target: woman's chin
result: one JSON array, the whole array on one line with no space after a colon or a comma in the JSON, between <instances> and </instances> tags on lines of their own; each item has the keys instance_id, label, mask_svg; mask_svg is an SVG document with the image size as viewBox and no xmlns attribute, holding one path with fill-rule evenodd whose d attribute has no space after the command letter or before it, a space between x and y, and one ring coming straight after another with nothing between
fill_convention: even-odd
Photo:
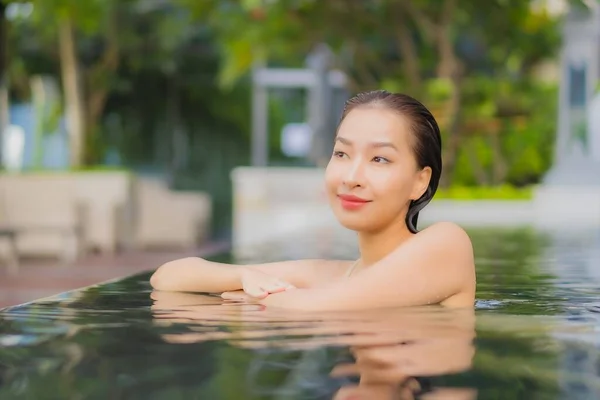
<instances>
[{"instance_id":1,"label":"woman's chin","mask_svg":"<svg viewBox=\"0 0 600 400\"><path fill-rule=\"evenodd\" d=\"M358 232L370 230L372 227L365 218L361 218L357 216L352 218L344 217L338 217L338 221L339 221L341 225L347 229L352 230Z\"/></svg>"},{"instance_id":2,"label":"woman's chin","mask_svg":"<svg viewBox=\"0 0 600 400\"><path fill-rule=\"evenodd\" d=\"M364 231L373 231L377 224L373 224L374 220L379 220L377 213L369 212L371 210L347 210L339 206L333 208L333 213L340 224L347 229L359 232Z\"/></svg>"}]
</instances>

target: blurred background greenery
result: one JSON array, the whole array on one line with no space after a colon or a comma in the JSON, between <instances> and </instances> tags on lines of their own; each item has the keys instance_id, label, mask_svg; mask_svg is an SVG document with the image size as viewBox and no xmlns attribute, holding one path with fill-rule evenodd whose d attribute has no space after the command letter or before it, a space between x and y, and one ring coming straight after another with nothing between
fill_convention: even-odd
<instances>
[{"instance_id":1,"label":"blurred background greenery","mask_svg":"<svg viewBox=\"0 0 600 400\"><path fill-rule=\"evenodd\" d=\"M228 173L236 166L250 163L251 67L257 62L280 67L300 67L315 44L326 42L336 54L336 67L349 74L351 92L380 88L408 93L423 101L435 113L443 131L444 173L440 197L517 199L530 197L529 186L537 183L552 163L558 99L558 53L561 39L560 24L563 13L553 11L550 1L494 0L479 2L468 0L381 0L377 1L313 0L50 0L3 1L5 81L12 105L31 101L31 78L40 75L53 77L61 83L64 109L78 110L81 146L71 151L71 169L120 168L164 176L175 189L207 190L214 200L216 232L230 226L231 190ZM285 124L302 120L305 93L299 91L273 91L269 106L270 158L273 165L304 165L301 161L288 158L281 153L279 132ZM53 111L38 131L50 131L62 109Z\"/></svg>"}]
</instances>

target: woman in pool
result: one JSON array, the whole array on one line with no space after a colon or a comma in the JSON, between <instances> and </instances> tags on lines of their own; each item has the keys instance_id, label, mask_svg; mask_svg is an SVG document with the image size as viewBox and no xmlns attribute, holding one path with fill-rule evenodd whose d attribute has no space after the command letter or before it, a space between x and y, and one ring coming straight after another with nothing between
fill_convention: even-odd
<instances>
[{"instance_id":1,"label":"woman in pool","mask_svg":"<svg viewBox=\"0 0 600 400\"><path fill-rule=\"evenodd\" d=\"M200 258L186 258L169 262L159 267L149 281L155 290L221 293L224 298L256 301L267 306L310 311L351 310L436 304L451 307L473 307L476 281L472 244L468 236L458 225L446 222L437 223L417 232L418 214L432 199L436 191L442 170L440 131L434 118L427 108L409 96L381 91L372 91L359 94L347 101L338 127L333 154L325 173L326 188L333 212L342 225L357 232L360 256L357 261L321 260L300 260L241 266L214 263Z\"/></svg>"}]
</instances>

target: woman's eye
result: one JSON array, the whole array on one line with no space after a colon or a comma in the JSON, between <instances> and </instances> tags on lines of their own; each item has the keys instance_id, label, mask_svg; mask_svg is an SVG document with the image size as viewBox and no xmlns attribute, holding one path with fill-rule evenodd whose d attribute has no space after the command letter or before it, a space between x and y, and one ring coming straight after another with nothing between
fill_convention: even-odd
<instances>
[{"instance_id":1,"label":"woman's eye","mask_svg":"<svg viewBox=\"0 0 600 400\"><path fill-rule=\"evenodd\" d=\"M373 158L373 162L374 161L377 163L389 163L389 160L383 157L381 157L377 156Z\"/></svg>"},{"instance_id":2,"label":"woman's eye","mask_svg":"<svg viewBox=\"0 0 600 400\"><path fill-rule=\"evenodd\" d=\"M335 156L333 157L341 158L345 156L345 153L341 151L334 151L333 155Z\"/></svg>"}]
</instances>

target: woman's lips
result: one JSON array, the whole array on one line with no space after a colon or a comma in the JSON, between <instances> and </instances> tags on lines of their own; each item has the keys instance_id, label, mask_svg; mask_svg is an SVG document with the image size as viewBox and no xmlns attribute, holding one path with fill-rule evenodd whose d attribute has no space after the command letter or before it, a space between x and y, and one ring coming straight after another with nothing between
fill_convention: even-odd
<instances>
[{"instance_id":1,"label":"woman's lips","mask_svg":"<svg viewBox=\"0 0 600 400\"><path fill-rule=\"evenodd\" d=\"M356 210L362 207L371 201L356 196L350 195L338 195L339 199L340 197L341 204L344 209L351 210Z\"/></svg>"}]
</instances>

